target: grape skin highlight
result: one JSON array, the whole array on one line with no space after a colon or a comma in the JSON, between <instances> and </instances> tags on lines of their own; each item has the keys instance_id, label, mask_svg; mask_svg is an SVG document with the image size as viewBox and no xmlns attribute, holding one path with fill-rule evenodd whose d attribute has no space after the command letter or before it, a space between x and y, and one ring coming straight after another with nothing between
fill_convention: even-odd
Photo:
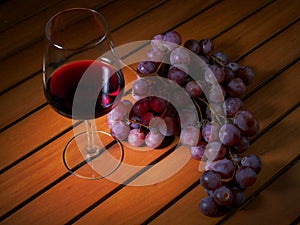
<instances>
[{"instance_id":1,"label":"grape skin highlight","mask_svg":"<svg viewBox=\"0 0 300 225\"><path fill-rule=\"evenodd\" d=\"M126 142L135 147L141 147L146 146L152 149L162 149L169 145L177 135L179 139L178 144L188 148L193 159L205 162L205 170L200 177L200 184L208 195L200 200L199 205L200 210L204 215L214 217L233 207L241 207L245 201L245 190L256 183L257 175L262 170L262 162L258 156L252 153L246 153L250 147L250 138L256 135L259 131L259 123L252 113L246 108L241 98L246 93L248 85L252 83L256 73L250 67L231 61L225 53L220 51L215 51L216 47L211 39L205 38L200 40L190 39L183 41L178 31L169 31L164 34L157 34L152 38L150 48L145 55L147 60L139 62L136 69L137 75L137 80L133 82L132 91L133 103L127 100L123 100L108 114L106 122L113 137ZM182 93L166 87L166 83L182 88ZM186 98L193 100L195 108L186 106ZM195 79L189 74L196 70L201 75ZM155 76L163 80L149 81L148 77ZM149 93L154 93L158 96L149 96ZM195 65L200 59L200 63Z\"/></svg>"}]
</instances>

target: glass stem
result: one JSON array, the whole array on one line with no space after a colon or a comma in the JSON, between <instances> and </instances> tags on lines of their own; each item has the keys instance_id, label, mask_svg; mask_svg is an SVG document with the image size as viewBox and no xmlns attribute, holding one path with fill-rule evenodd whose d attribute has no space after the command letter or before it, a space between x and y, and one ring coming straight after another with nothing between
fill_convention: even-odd
<instances>
[{"instance_id":1,"label":"glass stem","mask_svg":"<svg viewBox=\"0 0 300 225\"><path fill-rule=\"evenodd\" d=\"M93 131L95 130L94 127L94 125L92 121L90 120L85 120L86 133L87 137L87 153L88 155L92 155L96 153L97 153L97 147L94 142L94 135Z\"/></svg>"}]
</instances>

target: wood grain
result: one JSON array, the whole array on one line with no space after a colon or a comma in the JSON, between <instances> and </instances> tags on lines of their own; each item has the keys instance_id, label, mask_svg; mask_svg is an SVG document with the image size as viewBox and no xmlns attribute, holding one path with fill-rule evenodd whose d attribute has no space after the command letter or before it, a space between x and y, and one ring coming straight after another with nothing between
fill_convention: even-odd
<instances>
[{"instance_id":1,"label":"wood grain","mask_svg":"<svg viewBox=\"0 0 300 225\"><path fill-rule=\"evenodd\" d=\"M251 146L252 152L259 154L262 160L264 168L258 178L258 182L255 187L246 193L248 197L255 188L257 188L267 182L270 177L278 172L278 168L285 166L290 161L294 159L299 153L296 148L299 144L299 139L288 134L294 132L299 133L299 122L293 126L290 125L300 120L299 108L279 123L266 134L259 139ZM199 212L198 205L201 198L206 195L203 191L202 187L199 185L165 211L149 224L165 224L169 221L174 221L173 224L191 224L189 225L198 224L200 220L202 224L216 224L216 218L212 219L205 217ZM254 199L242 210L228 220L227 224L252 224L257 223L262 225L264 220L268 225L274 216L276 222L285 217L281 214L287 211L285 210L280 213L272 213L276 210L280 210L281 206L275 208L275 206L280 205L282 201L275 201L283 195L279 194L276 198L274 193L275 199L272 200L268 199L258 200ZM290 207L292 216L297 215L297 207ZM297 188L291 187L290 191L290 195L297 194ZM264 204L265 208L261 210L259 204ZM237 223L235 219L236 215L240 219ZM251 218L256 214L257 216L257 220ZM273 140L275 136L278 138L278 142ZM256 198L261 199L260 195L263 195L264 191ZM292 196L289 201L294 201ZM299 179L295 179L295 182L299 182ZM282 132L282 130L286 130L288 132ZM290 218L290 221L295 218ZM281 144L278 144L279 140ZM283 148L280 146L286 146Z\"/></svg>"},{"instance_id":2,"label":"wood grain","mask_svg":"<svg viewBox=\"0 0 300 225\"><path fill-rule=\"evenodd\" d=\"M254 68L256 75L255 81L248 87L248 91L253 89L257 85L273 76L276 72L285 66L299 55L299 51L293 51L300 44L297 35L299 31L299 23L298 23L277 36L240 62L241 64L248 65ZM4 147L8 149L9 152L13 152L24 151L21 155L17 155L12 157L8 153L7 157L11 157L11 158L8 163L20 157L24 154L33 149L31 148L25 149L14 146L15 151L9 151L13 147L9 145L5 145L5 139L13 133L19 134L14 137L17 142L29 140L30 137L25 136L23 131L24 127L22 120L18 129L9 131L7 135L3 135L2 143ZM17 112L19 111L19 116L23 114L20 114L29 111L25 109L31 104L24 104L24 101L20 101L14 109L15 113L11 114L9 114L13 109L7 110L0 108L3 110L1 122L6 124L10 121L11 122L16 119ZM36 82L33 86L39 88L40 92L35 92L34 96L30 98L32 103L34 101L33 97L37 98L39 102L44 98L41 89L41 82L38 78ZM10 102L6 99L14 99L14 102L18 102L20 100L18 97L17 90L14 98L11 95L13 91L7 93L11 96L8 98L0 98L0 103L1 100ZM58 133L55 129L48 129L46 125L44 132L49 134L50 137ZM62 120L56 115L54 119L41 124L53 124L54 121ZM248 41L247 36L245 36L237 42L242 45L243 41ZM35 119L27 119L25 124L35 123ZM285 43L287 43L285 48L277 48ZM260 61L263 66L258 65ZM223 35L217 38L222 39ZM50 107L45 110L52 110ZM10 107L14 108L12 103ZM269 54L271 50L273 54ZM284 53L285 57L281 57ZM182 30L184 26L180 27ZM43 140L39 143L42 144ZM249 49L245 49L246 52ZM22 89L26 91L26 88ZM18 108L22 108L17 111Z\"/></svg>"},{"instance_id":3,"label":"wood grain","mask_svg":"<svg viewBox=\"0 0 300 225\"><path fill-rule=\"evenodd\" d=\"M260 193L245 207L229 219L223 224L232 224L232 222L237 223L242 223L246 225L251 224L258 223L262 225L275 224L288 224L299 216L300 208L299 204L300 198L299 192L300 182L299 175L300 169L300 165L299 161L289 169L281 176L272 183ZM272 205L276 205L276 207L269 207ZM259 206L260 210L256 210Z\"/></svg>"},{"instance_id":4,"label":"wood grain","mask_svg":"<svg viewBox=\"0 0 300 225\"><path fill-rule=\"evenodd\" d=\"M4 39L9 44L1 46L2 50L2 58L0 66L3 76L3 82L0 83L0 91L5 90L11 86L42 71L42 63L44 44L44 29L45 25L50 18L52 16L63 9L69 8L74 6L78 7L99 8L99 11L104 14L109 22L109 27L113 30L121 26L125 23L130 21L141 14L148 9L150 9L162 1L157 0L145 1L141 1L137 2L133 0L129 1L120 0L101 7L103 3L109 1L99 1L95 0L89 1L85 1L75 0L77 1L68 0L50 7L30 18L22 23L13 26L13 29L8 30L2 34ZM14 48L14 54L9 52ZM10 75L14 73L14 77Z\"/></svg>"},{"instance_id":5,"label":"wood grain","mask_svg":"<svg viewBox=\"0 0 300 225\"><path fill-rule=\"evenodd\" d=\"M190 161L180 172L170 179L165 182L152 186L148 186L146 192L155 203L153 206L142 200L146 197L144 188L136 187L125 187L98 206L92 212L82 219L82 223L84 223L97 218L97 221L107 221L111 214L120 215L120 217L112 217L117 219L126 215L127 223L141 223L146 215L151 216L159 206L163 206L184 190L199 177L199 171L197 171L197 166L198 162ZM287 108L296 104L299 98L299 94L294 92L297 82L294 85L289 83L290 80L295 80L297 76L295 72L299 69L299 63L293 67L267 85L267 87L258 92L246 101L247 106L251 109L258 118L261 125L261 129L263 129L278 117L285 112ZM47 192L47 195L43 195L35 200L13 215L10 219L16 216L16 218L22 217L26 221L26 214L39 204L43 205L55 198L60 199L60 195L69 188L68 184L70 177L63 181ZM289 87L290 91L275 97L277 106L264 108L259 106L269 102L270 94L270 90L277 91L282 89L282 87ZM129 212L125 206L126 211L119 211L122 210L114 206L120 202L125 202L129 197L131 201L127 203L132 205L132 201L139 202L139 204L134 204L137 208ZM80 187L87 199L91 199L94 193L90 191L91 185L87 187ZM251 151L260 154L265 154L265 148L262 148L258 145L251 148ZM45 219L49 220L46 215L41 218L36 218L29 222L46 223ZM73 212L79 208L85 207L81 201L80 205L80 207L78 202L69 209ZM168 195L164 196L160 195L164 191L158 191L167 189L173 187L174 189L168 191ZM293 149L287 157L294 157L297 153L297 149ZM257 183L257 185L269 178L268 176L264 177L262 176ZM269 111L271 115L266 118L260 116ZM182 180L182 174L189 174L186 180ZM58 214L56 218L60 218L64 221L69 218L61 218L58 211ZM54 206L54 208L46 209L53 212L58 208ZM265 168L265 173L272 174L273 171L269 171ZM67 204L62 201L57 204ZM283 101L287 105L281 105ZM137 160L137 156L135 156L134 161ZM183 184L179 187L177 183ZM101 200L101 195L97 197ZM122 225L123 221L119 221ZM97 190L100 195L100 190ZM117 221L112 221L117 224ZM47 167L45 171L49 170ZM67 214L70 216L70 212ZM105 209L108 211L103 211Z\"/></svg>"},{"instance_id":6,"label":"wood grain","mask_svg":"<svg viewBox=\"0 0 300 225\"><path fill-rule=\"evenodd\" d=\"M233 224L290 224L299 213L298 177L299 163L294 164L299 157L299 93L300 39L298 38L300 30L299 15L300 5L298 1L288 0L242 1L236 0L182 1L152 0L148 1L122 0L88 0L84 1L72 0L39 1L28 0L26 6L20 0L11 0L0 4L0 23L1 39L5 44L0 46L0 81L0 148L1 152L0 167L0 224L173 224L214 224L218 223ZM260 123L260 133L252 139L252 144L248 152L256 153L261 157L264 166L255 185L246 190L247 205L222 217L209 218L202 215L198 208L199 200L206 195L199 184L199 162L190 158L189 150L182 147L174 151L170 146L162 150L144 151L134 150L125 145L125 153L124 162L130 165L148 166L135 171L124 164L109 178L118 178L118 183L108 179L93 181L78 179L66 171L62 161L62 151L68 140L73 136L72 121L59 115L47 104L43 95L42 82L43 27L50 16L62 9L76 6L83 6L95 8L106 15L112 28L112 34L117 46L130 42L151 39L153 35L175 29L182 35L183 41L190 39L213 38L216 51L224 51L230 59L253 68L256 76L243 99L247 108L253 113ZM187 164L168 179L158 183L144 186L142 182L165 175L185 158L189 159ZM96 120L98 128L108 131L104 117ZM135 75L125 70L127 81L135 80ZM171 156L175 158L168 167L164 164Z\"/></svg>"}]
</instances>

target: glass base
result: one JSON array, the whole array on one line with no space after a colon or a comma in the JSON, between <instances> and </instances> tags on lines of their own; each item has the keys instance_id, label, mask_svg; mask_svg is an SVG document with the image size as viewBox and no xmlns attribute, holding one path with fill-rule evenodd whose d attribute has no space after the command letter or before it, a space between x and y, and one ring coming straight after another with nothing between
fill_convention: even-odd
<instances>
[{"instance_id":1,"label":"glass base","mask_svg":"<svg viewBox=\"0 0 300 225\"><path fill-rule=\"evenodd\" d=\"M117 170L121 164L123 160L124 154L124 150L121 142L113 138L109 133L101 131L92 131L94 138L94 145L91 152L91 150L87 148L87 133L85 132L79 134L73 137L67 144L63 152L63 162L68 171L76 176L84 179L95 180L107 177Z\"/></svg>"}]
</instances>

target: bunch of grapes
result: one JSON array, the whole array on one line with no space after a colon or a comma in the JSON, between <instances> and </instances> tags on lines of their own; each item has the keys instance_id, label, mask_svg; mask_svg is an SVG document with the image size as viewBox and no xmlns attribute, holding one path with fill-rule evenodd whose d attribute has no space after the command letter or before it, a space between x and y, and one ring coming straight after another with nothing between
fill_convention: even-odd
<instances>
[{"instance_id":1,"label":"bunch of grapes","mask_svg":"<svg viewBox=\"0 0 300 225\"><path fill-rule=\"evenodd\" d=\"M231 61L224 52L214 51L213 41L209 39L196 40L190 39L182 43L182 39L179 33L175 31L170 31L164 34L155 35L151 41L151 47L147 54L147 60L139 62L136 69L137 78L132 85L132 96L135 102L123 100L108 114L107 123L113 136L120 140L125 140L134 147L147 146L153 149L157 149L170 144L178 135L180 144L186 146L190 149L191 155L195 160L201 160L205 162L205 170L200 178L200 183L207 193L207 197L201 199L199 206L202 213L207 216L217 216L224 208L239 207L244 203L245 197L244 193L247 188L255 183L257 175L260 171L262 166L260 158L254 154L245 154L250 144L248 140L259 132L259 122L245 106L241 98L246 92L246 87L251 83L255 76L251 68Z\"/></svg>"},{"instance_id":2,"label":"bunch of grapes","mask_svg":"<svg viewBox=\"0 0 300 225\"><path fill-rule=\"evenodd\" d=\"M174 139L174 137L180 133L179 117L176 110L169 102L162 98L155 96L147 96L137 101L133 104L128 100L123 100L108 114L107 123L110 128L110 134L119 140L126 140L132 146L136 147L147 146L152 149L162 148L170 144Z\"/></svg>"}]
</instances>

